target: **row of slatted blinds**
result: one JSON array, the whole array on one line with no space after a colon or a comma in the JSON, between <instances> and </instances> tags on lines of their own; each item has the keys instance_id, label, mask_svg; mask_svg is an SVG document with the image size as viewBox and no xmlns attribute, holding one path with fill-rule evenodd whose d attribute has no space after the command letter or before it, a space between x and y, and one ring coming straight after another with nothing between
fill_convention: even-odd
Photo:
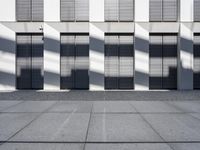
<instances>
[{"instance_id":1,"label":"row of slatted blinds","mask_svg":"<svg viewBox=\"0 0 200 150\"><path fill-rule=\"evenodd\" d=\"M195 34L194 37L194 80L193 78L194 84L194 89L200 89L200 34Z\"/></svg>"},{"instance_id":2,"label":"row of slatted blinds","mask_svg":"<svg viewBox=\"0 0 200 150\"><path fill-rule=\"evenodd\" d=\"M88 21L89 19L89 0L61 0L61 21Z\"/></svg>"},{"instance_id":3,"label":"row of slatted blinds","mask_svg":"<svg viewBox=\"0 0 200 150\"><path fill-rule=\"evenodd\" d=\"M177 89L177 35L175 34L151 34L150 37L150 48L149 52L150 58L150 76L149 83L150 89Z\"/></svg>"},{"instance_id":4,"label":"row of slatted blinds","mask_svg":"<svg viewBox=\"0 0 200 150\"><path fill-rule=\"evenodd\" d=\"M178 16L177 12L178 14L178 1L176 0L150 0L150 21L177 21Z\"/></svg>"},{"instance_id":5,"label":"row of slatted blinds","mask_svg":"<svg viewBox=\"0 0 200 150\"><path fill-rule=\"evenodd\" d=\"M134 87L134 56L133 35L129 34L119 35L110 35L110 34L105 36L105 89L133 89Z\"/></svg>"},{"instance_id":6,"label":"row of slatted blinds","mask_svg":"<svg viewBox=\"0 0 200 150\"><path fill-rule=\"evenodd\" d=\"M194 21L200 21L200 0L194 0Z\"/></svg>"},{"instance_id":7,"label":"row of slatted blinds","mask_svg":"<svg viewBox=\"0 0 200 150\"><path fill-rule=\"evenodd\" d=\"M17 21L43 21L43 8L44 4L43 0L16 0L16 13Z\"/></svg>"},{"instance_id":8,"label":"row of slatted blinds","mask_svg":"<svg viewBox=\"0 0 200 150\"><path fill-rule=\"evenodd\" d=\"M134 19L134 0L105 0L105 21L133 21Z\"/></svg>"},{"instance_id":9,"label":"row of slatted blinds","mask_svg":"<svg viewBox=\"0 0 200 150\"><path fill-rule=\"evenodd\" d=\"M61 37L61 89L89 89L89 63L89 35L83 34L85 35L76 35L62 34Z\"/></svg>"},{"instance_id":10,"label":"row of slatted blinds","mask_svg":"<svg viewBox=\"0 0 200 150\"><path fill-rule=\"evenodd\" d=\"M27 34L19 34L21 35L17 35L17 46L16 59L16 63L17 73L16 71L17 77L17 88L20 89L42 89L43 87L43 36L40 34L33 34L35 35Z\"/></svg>"}]
</instances>

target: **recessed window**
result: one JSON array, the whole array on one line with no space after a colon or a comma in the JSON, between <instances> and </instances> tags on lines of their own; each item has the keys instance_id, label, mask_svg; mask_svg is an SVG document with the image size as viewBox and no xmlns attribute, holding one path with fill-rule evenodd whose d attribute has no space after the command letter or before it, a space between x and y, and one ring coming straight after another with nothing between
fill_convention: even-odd
<instances>
[{"instance_id":1,"label":"recessed window","mask_svg":"<svg viewBox=\"0 0 200 150\"><path fill-rule=\"evenodd\" d=\"M105 0L105 21L133 21L134 19L134 0Z\"/></svg>"},{"instance_id":2,"label":"recessed window","mask_svg":"<svg viewBox=\"0 0 200 150\"><path fill-rule=\"evenodd\" d=\"M43 2L44 4L43 0L17 0L16 3L16 15L17 21L43 21Z\"/></svg>"},{"instance_id":3,"label":"recessed window","mask_svg":"<svg viewBox=\"0 0 200 150\"><path fill-rule=\"evenodd\" d=\"M178 13L178 1L176 0L150 0L150 21L177 21L178 16L177 11Z\"/></svg>"}]
</instances>

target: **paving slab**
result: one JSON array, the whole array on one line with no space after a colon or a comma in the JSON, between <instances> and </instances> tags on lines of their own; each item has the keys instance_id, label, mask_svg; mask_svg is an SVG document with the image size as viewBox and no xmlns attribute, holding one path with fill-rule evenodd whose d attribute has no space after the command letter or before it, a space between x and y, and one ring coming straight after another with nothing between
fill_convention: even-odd
<instances>
[{"instance_id":1,"label":"paving slab","mask_svg":"<svg viewBox=\"0 0 200 150\"><path fill-rule=\"evenodd\" d=\"M143 115L145 118L152 126L165 140L166 141L170 142L171 141L181 141L185 142L192 141L200 141L200 120L196 119L193 117L187 114L143 114Z\"/></svg>"},{"instance_id":2,"label":"paving slab","mask_svg":"<svg viewBox=\"0 0 200 150\"><path fill-rule=\"evenodd\" d=\"M62 142L75 142L79 141L77 142L85 141L88 124L90 116L90 114L86 114L86 113L82 114L74 113L46 113L41 116L26 128L19 133L10 140L13 141L40 141L47 142L45 141Z\"/></svg>"},{"instance_id":3,"label":"paving slab","mask_svg":"<svg viewBox=\"0 0 200 150\"><path fill-rule=\"evenodd\" d=\"M59 101L59 102L55 104L52 108L47 111L50 112L61 112L72 113L70 112L79 113L90 113L92 108L92 103L94 102L82 101Z\"/></svg>"},{"instance_id":4,"label":"paving slab","mask_svg":"<svg viewBox=\"0 0 200 150\"><path fill-rule=\"evenodd\" d=\"M16 133L28 124L34 119L35 119L38 114L34 113L36 114L28 114L24 113L16 114L8 114L2 113L4 114L0 114L0 141L5 141Z\"/></svg>"},{"instance_id":5,"label":"paving slab","mask_svg":"<svg viewBox=\"0 0 200 150\"><path fill-rule=\"evenodd\" d=\"M174 144L170 144L173 149L176 150L199 150L200 148L200 143L172 143Z\"/></svg>"},{"instance_id":6,"label":"paving slab","mask_svg":"<svg viewBox=\"0 0 200 150\"><path fill-rule=\"evenodd\" d=\"M170 104L184 111L185 112L200 112L200 102L198 101L175 101L171 102L167 102Z\"/></svg>"},{"instance_id":7,"label":"paving slab","mask_svg":"<svg viewBox=\"0 0 200 150\"><path fill-rule=\"evenodd\" d=\"M200 120L200 113L189 113L190 115Z\"/></svg>"},{"instance_id":8,"label":"paving slab","mask_svg":"<svg viewBox=\"0 0 200 150\"><path fill-rule=\"evenodd\" d=\"M52 143L49 144L45 143L46 144L42 143L6 143L0 146L0 150L83 150L84 146L83 144L68 144Z\"/></svg>"},{"instance_id":9,"label":"paving slab","mask_svg":"<svg viewBox=\"0 0 200 150\"><path fill-rule=\"evenodd\" d=\"M165 144L137 144L112 144L109 143L105 144L86 144L85 150L172 150L169 145Z\"/></svg>"},{"instance_id":10,"label":"paving slab","mask_svg":"<svg viewBox=\"0 0 200 150\"><path fill-rule=\"evenodd\" d=\"M158 112L167 113L171 113L182 112L182 111L164 102L158 101L131 101L130 104L131 104L135 107L138 112L143 113L160 113Z\"/></svg>"},{"instance_id":11,"label":"paving slab","mask_svg":"<svg viewBox=\"0 0 200 150\"><path fill-rule=\"evenodd\" d=\"M93 112L96 113L129 113L136 112L136 111L131 104L127 101L123 102L124 101L117 101L119 102L113 101L96 101L95 103L94 101L93 108Z\"/></svg>"},{"instance_id":12,"label":"paving slab","mask_svg":"<svg viewBox=\"0 0 200 150\"><path fill-rule=\"evenodd\" d=\"M22 102L23 101L0 101L0 112L5 109L9 107L14 106Z\"/></svg>"},{"instance_id":13,"label":"paving slab","mask_svg":"<svg viewBox=\"0 0 200 150\"><path fill-rule=\"evenodd\" d=\"M148 141L163 141L139 115L133 114L92 114L92 117L90 123L87 141L94 142L134 142L143 141L141 142Z\"/></svg>"},{"instance_id":14,"label":"paving slab","mask_svg":"<svg viewBox=\"0 0 200 150\"><path fill-rule=\"evenodd\" d=\"M23 112L27 113L32 112L42 112L49 108L51 106L57 102L55 101L25 101L25 102L15 106L8 108L10 109L6 109L2 112Z\"/></svg>"}]
</instances>

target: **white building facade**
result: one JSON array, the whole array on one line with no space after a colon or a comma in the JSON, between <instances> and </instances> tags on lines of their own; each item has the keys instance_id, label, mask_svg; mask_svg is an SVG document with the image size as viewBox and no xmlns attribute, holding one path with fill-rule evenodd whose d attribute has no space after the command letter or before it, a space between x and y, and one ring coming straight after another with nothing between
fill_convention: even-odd
<instances>
[{"instance_id":1,"label":"white building facade","mask_svg":"<svg viewBox=\"0 0 200 150\"><path fill-rule=\"evenodd\" d=\"M200 89L200 0L0 0L0 90L71 90L75 89L96 91L111 90L189 90Z\"/></svg>"}]
</instances>

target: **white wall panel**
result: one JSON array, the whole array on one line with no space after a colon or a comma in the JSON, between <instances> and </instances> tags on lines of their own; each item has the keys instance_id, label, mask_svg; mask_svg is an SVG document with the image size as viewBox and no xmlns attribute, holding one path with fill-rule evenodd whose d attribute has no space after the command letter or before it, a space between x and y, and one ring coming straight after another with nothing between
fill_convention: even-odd
<instances>
[{"instance_id":1,"label":"white wall panel","mask_svg":"<svg viewBox=\"0 0 200 150\"><path fill-rule=\"evenodd\" d=\"M138 22L148 22L149 20L149 0L135 0L135 21Z\"/></svg>"},{"instance_id":2,"label":"white wall panel","mask_svg":"<svg viewBox=\"0 0 200 150\"><path fill-rule=\"evenodd\" d=\"M192 22L193 20L193 4L194 0L180 0L180 21L187 22Z\"/></svg>"},{"instance_id":3,"label":"white wall panel","mask_svg":"<svg viewBox=\"0 0 200 150\"><path fill-rule=\"evenodd\" d=\"M89 19L92 23L93 21L96 22L103 22L104 20L104 0L89 0Z\"/></svg>"},{"instance_id":4,"label":"white wall panel","mask_svg":"<svg viewBox=\"0 0 200 150\"><path fill-rule=\"evenodd\" d=\"M60 21L60 0L44 0L44 21Z\"/></svg>"},{"instance_id":5,"label":"white wall panel","mask_svg":"<svg viewBox=\"0 0 200 150\"><path fill-rule=\"evenodd\" d=\"M15 4L15 0L0 0L0 21L14 21L16 20L15 13L15 7L16 9Z\"/></svg>"}]
</instances>

